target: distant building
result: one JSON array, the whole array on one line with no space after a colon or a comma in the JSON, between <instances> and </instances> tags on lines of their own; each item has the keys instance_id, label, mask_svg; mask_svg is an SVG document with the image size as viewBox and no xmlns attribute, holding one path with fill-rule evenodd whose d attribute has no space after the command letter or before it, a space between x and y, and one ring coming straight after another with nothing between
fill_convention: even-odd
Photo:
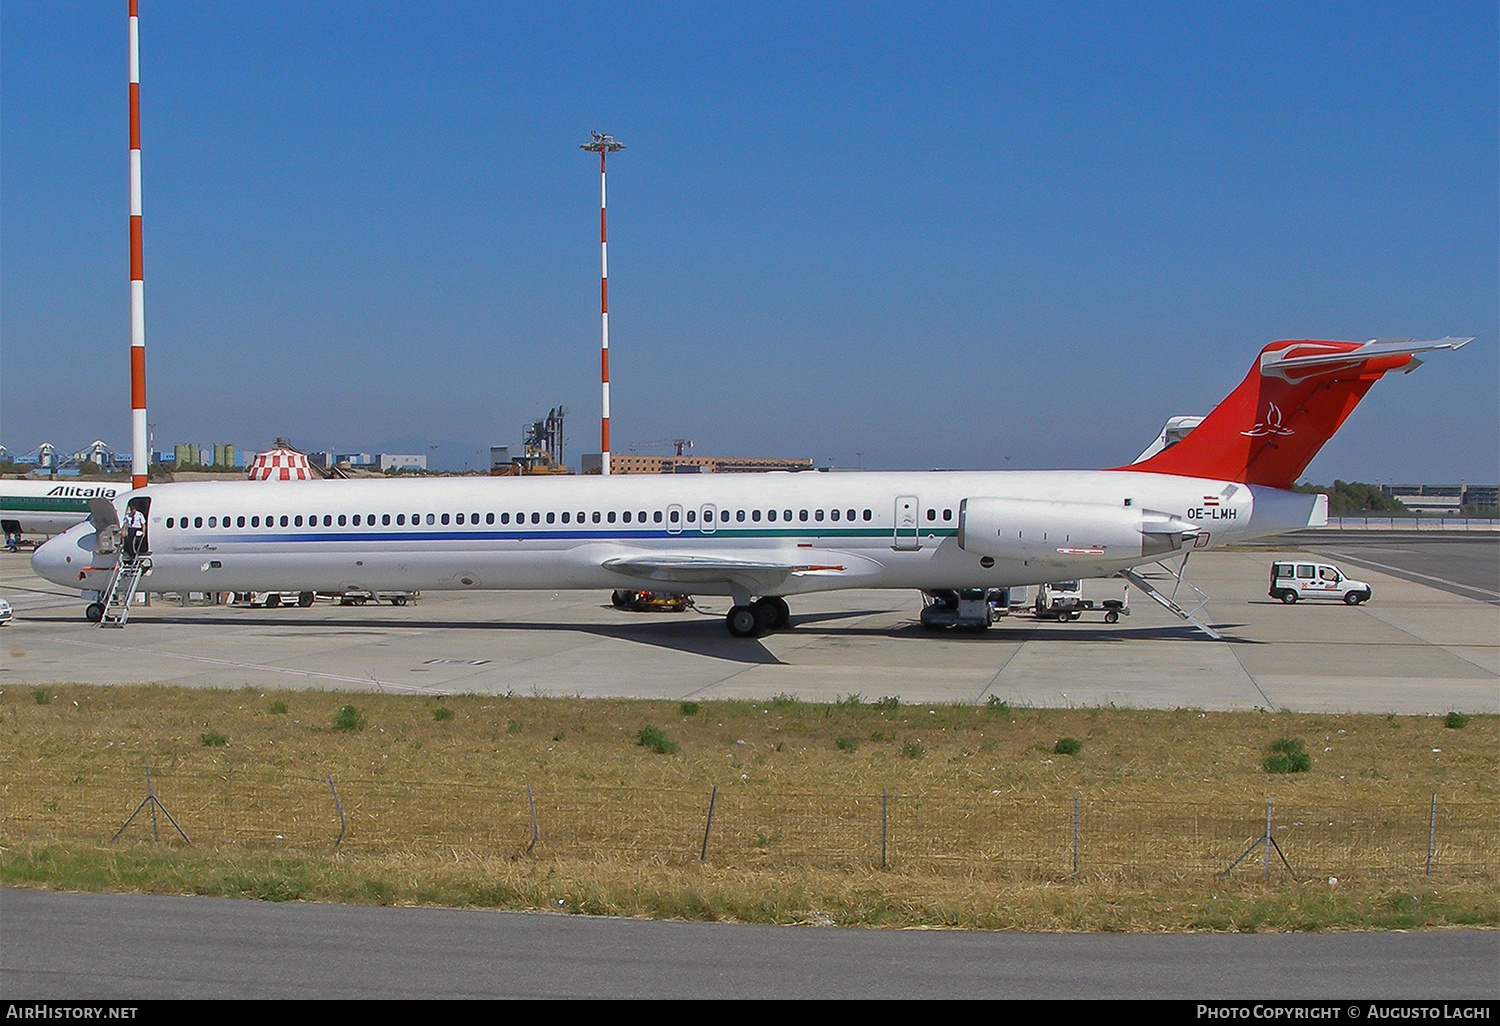
<instances>
[{"instance_id":1,"label":"distant building","mask_svg":"<svg viewBox=\"0 0 1500 1026\"><path fill-rule=\"evenodd\" d=\"M427 467L427 459L425 455L415 455L385 454L376 454L375 458L378 469L383 472L392 471L425 471Z\"/></svg>"},{"instance_id":2,"label":"distant building","mask_svg":"<svg viewBox=\"0 0 1500 1026\"><path fill-rule=\"evenodd\" d=\"M1459 485L1406 484L1382 486L1382 491L1388 496L1399 501L1409 510L1415 513L1438 515L1457 515L1462 506L1493 507L1500 503L1500 485Z\"/></svg>"}]
</instances>

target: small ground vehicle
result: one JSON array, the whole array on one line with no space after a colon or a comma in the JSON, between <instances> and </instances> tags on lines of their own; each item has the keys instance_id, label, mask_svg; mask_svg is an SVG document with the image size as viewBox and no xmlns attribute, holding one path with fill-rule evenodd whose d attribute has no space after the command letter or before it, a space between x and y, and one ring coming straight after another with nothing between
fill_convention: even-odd
<instances>
[{"instance_id":1,"label":"small ground vehicle","mask_svg":"<svg viewBox=\"0 0 1500 1026\"><path fill-rule=\"evenodd\" d=\"M1349 578L1337 566L1309 561L1278 561L1273 563L1271 570L1269 596L1290 605L1304 599L1340 600L1350 605L1357 605L1370 599L1372 595L1371 586L1367 583Z\"/></svg>"},{"instance_id":2,"label":"small ground vehicle","mask_svg":"<svg viewBox=\"0 0 1500 1026\"><path fill-rule=\"evenodd\" d=\"M234 593L232 601L236 604L246 604L254 608L275 608L294 605L304 607L311 606L314 600L314 592L246 592Z\"/></svg>"},{"instance_id":3,"label":"small ground vehicle","mask_svg":"<svg viewBox=\"0 0 1500 1026\"><path fill-rule=\"evenodd\" d=\"M655 592L646 590L618 589L612 592L611 601L615 608L628 611L648 611L681 612L687 609L690 603L689 596L684 594Z\"/></svg>"},{"instance_id":4,"label":"small ground vehicle","mask_svg":"<svg viewBox=\"0 0 1500 1026\"><path fill-rule=\"evenodd\" d=\"M327 596L341 605L351 605L360 606L370 602L377 604L384 601L396 606L403 606L420 598L420 592L392 591L350 591L338 593L331 593Z\"/></svg>"},{"instance_id":5,"label":"small ground vehicle","mask_svg":"<svg viewBox=\"0 0 1500 1026\"><path fill-rule=\"evenodd\" d=\"M996 615L990 592L983 588L967 588L963 589L936 589L923 592L923 607L920 617L923 628L929 630L951 627L978 629L988 628L993 622Z\"/></svg>"},{"instance_id":6,"label":"small ground vehicle","mask_svg":"<svg viewBox=\"0 0 1500 1026\"><path fill-rule=\"evenodd\" d=\"M1129 615L1128 584L1121 580L1113 578L1099 581L1066 581L1040 584L1032 613L1039 619L1050 619L1065 622L1078 619L1084 611L1102 611L1106 623L1117 623L1121 615Z\"/></svg>"},{"instance_id":7,"label":"small ground vehicle","mask_svg":"<svg viewBox=\"0 0 1500 1026\"><path fill-rule=\"evenodd\" d=\"M7 600L0 598L0 626L8 625L13 618L13 610L10 604Z\"/></svg>"}]
</instances>

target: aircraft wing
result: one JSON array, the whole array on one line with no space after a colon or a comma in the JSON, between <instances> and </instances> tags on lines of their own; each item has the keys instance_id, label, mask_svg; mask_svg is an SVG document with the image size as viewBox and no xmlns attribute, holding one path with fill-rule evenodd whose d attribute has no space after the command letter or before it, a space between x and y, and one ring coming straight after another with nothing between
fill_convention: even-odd
<instances>
[{"instance_id":1,"label":"aircraft wing","mask_svg":"<svg viewBox=\"0 0 1500 1026\"><path fill-rule=\"evenodd\" d=\"M790 578L809 573L843 573L845 565L764 561L697 555L676 555L652 554L607 559L602 564L605 568L629 577L682 586L725 583L739 586L754 594L774 594L781 590Z\"/></svg>"}]
</instances>

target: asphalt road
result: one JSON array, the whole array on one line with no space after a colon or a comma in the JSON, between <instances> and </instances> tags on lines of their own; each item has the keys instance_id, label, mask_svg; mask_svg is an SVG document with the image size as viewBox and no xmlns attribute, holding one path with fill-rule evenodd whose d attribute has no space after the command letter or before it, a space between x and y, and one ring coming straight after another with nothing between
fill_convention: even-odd
<instances>
[{"instance_id":1,"label":"asphalt road","mask_svg":"<svg viewBox=\"0 0 1500 1026\"><path fill-rule=\"evenodd\" d=\"M0 889L0 991L8 999L336 998L341 999L522 998L794 999L1085 998L1443 1000L1500 998L1500 931L1446 931L1416 933L1127 935L1045 934L867 930L688 923L464 910L341 906L137 895L88 895Z\"/></svg>"}]
</instances>

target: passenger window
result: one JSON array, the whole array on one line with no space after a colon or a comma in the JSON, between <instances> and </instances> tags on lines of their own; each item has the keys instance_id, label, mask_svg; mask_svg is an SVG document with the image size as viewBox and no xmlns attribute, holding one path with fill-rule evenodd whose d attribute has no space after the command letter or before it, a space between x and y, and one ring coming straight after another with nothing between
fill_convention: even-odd
<instances>
[{"instance_id":1,"label":"passenger window","mask_svg":"<svg viewBox=\"0 0 1500 1026\"><path fill-rule=\"evenodd\" d=\"M805 509L799 511L799 520L805 523L808 519L808 511Z\"/></svg>"},{"instance_id":2,"label":"passenger window","mask_svg":"<svg viewBox=\"0 0 1500 1026\"><path fill-rule=\"evenodd\" d=\"M688 510L686 516L688 523L696 523L696 510Z\"/></svg>"},{"instance_id":3,"label":"passenger window","mask_svg":"<svg viewBox=\"0 0 1500 1026\"><path fill-rule=\"evenodd\" d=\"M500 523L508 525L510 521L510 513L504 512L500 514Z\"/></svg>"},{"instance_id":4,"label":"passenger window","mask_svg":"<svg viewBox=\"0 0 1500 1026\"><path fill-rule=\"evenodd\" d=\"M492 512L486 514L486 524L491 525L495 524L495 514Z\"/></svg>"},{"instance_id":5,"label":"passenger window","mask_svg":"<svg viewBox=\"0 0 1500 1026\"><path fill-rule=\"evenodd\" d=\"M361 526L361 515L355 514L352 518L352 526Z\"/></svg>"},{"instance_id":6,"label":"passenger window","mask_svg":"<svg viewBox=\"0 0 1500 1026\"><path fill-rule=\"evenodd\" d=\"M568 511L564 511L561 516L562 523L570 523L570 514Z\"/></svg>"},{"instance_id":7,"label":"passenger window","mask_svg":"<svg viewBox=\"0 0 1500 1026\"><path fill-rule=\"evenodd\" d=\"M872 520L872 511L868 508L863 511L863 520L868 521Z\"/></svg>"},{"instance_id":8,"label":"passenger window","mask_svg":"<svg viewBox=\"0 0 1500 1026\"><path fill-rule=\"evenodd\" d=\"M792 511L788 509L783 511L783 520L790 522L792 519Z\"/></svg>"},{"instance_id":9,"label":"passenger window","mask_svg":"<svg viewBox=\"0 0 1500 1026\"><path fill-rule=\"evenodd\" d=\"M772 509L767 512L767 516L768 520L773 522L777 520L777 510Z\"/></svg>"},{"instance_id":10,"label":"passenger window","mask_svg":"<svg viewBox=\"0 0 1500 1026\"><path fill-rule=\"evenodd\" d=\"M679 522L680 516L680 511L674 509L670 511L669 519L671 523L675 524Z\"/></svg>"},{"instance_id":11,"label":"passenger window","mask_svg":"<svg viewBox=\"0 0 1500 1026\"><path fill-rule=\"evenodd\" d=\"M623 523L630 523L632 514L628 510L623 512Z\"/></svg>"},{"instance_id":12,"label":"passenger window","mask_svg":"<svg viewBox=\"0 0 1500 1026\"><path fill-rule=\"evenodd\" d=\"M217 517L209 517L208 524L209 528L213 528L217 526Z\"/></svg>"},{"instance_id":13,"label":"passenger window","mask_svg":"<svg viewBox=\"0 0 1500 1026\"><path fill-rule=\"evenodd\" d=\"M447 512L441 515L440 520L441 525L445 526L450 523L450 516Z\"/></svg>"},{"instance_id":14,"label":"passenger window","mask_svg":"<svg viewBox=\"0 0 1500 1026\"><path fill-rule=\"evenodd\" d=\"M720 511L720 521L726 523L730 520L730 513L727 509Z\"/></svg>"},{"instance_id":15,"label":"passenger window","mask_svg":"<svg viewBox=\"0 0 1500 1026\"><path fill-rule=\"evenodd\" d=\"M323 515L323 526L328 527L332 527L332 515Z\"/></svg>"},{"instance_id":16,"label":"passenger window","mask_svg":"<svg viewBox=\"0 0 1500 1026\"><path fill-rule=\"evenodd\" d=\"M530 522L533 524L540 524L540 514L537 512L532 512L530 515Z\"/></svg>"},{"instance_id":17,"label":"passenger window","mask_svg":"<svg viewBox=\"0 0 1500 1026\"><path fill-rule=\"evenodd\" d=\"M823 521L824 517L824 512L821 508L814 511L814 519L819 522Z\"/></svg>"},{"instance_id":18,"label":"passenger window","mask_svg":"<svg viewBox=\"0 0 1500 1026\"><path fill-rule=\"evenodd\" d=\"M288 526L288 518L286 515L282 515L279 522L280 526L284 528ZM300 519L299 522L300 525Z\"/></svg>"},{"instance_id":19,"label":"passenger window","mask_svg":"<svg viewBox=\"0 0 1500 1026\"><path fill-rule=\"evenodd\" d=\"M656 523L663 523L663 515L662 511L658 510L653 513L653 521Z\"/></svg>"},{"instance_id":20,"label":"passenger window","mask_svg":"<svg viewBox=\"0 0 1500 1026\"><path fill-rule=\"evenodd\" d=\"M746 511L742 510L738 510L736 513L736 522L744 522L746 519Z\"/></svg>"},{"instance_id":21,"label":"passenger window","mask_svg":"<svg viewBox=\"0 0 1500 1026\"><path fill-rule=\"evenodd\" d=\"M435 515L431 513L426 515L426 524L430 526L435 524L436 520Z\"/></svg>"},{"instance_id":22,"label":"passenger window","mask_svg":"<svg viewBox=\"0 0 1500 1026\"><path fill-rule=\"evenodd\" d=\"M340 514L337 519L338 526L346 526L347 521L346 519L346 515Z\"/></svg>"},{"instance_id":23,"label":"passenger window","mask_svg":"<svg viewBox=\"0 0 1500 1026\"><path fill-rule=\"evenodd\" d=\"M830 517L832 521L838 521L840 518L840 510L834 509L830 511Z\"/></svg>"},{"instance_id":24,"label":"passenger window","mask_svg":"<svg viewBox=\"0 0 1500 1026\"><path fill-rule=\"evenodd\" d=\"M303 518L301 515L297 515L294 519L294 523L297 528L303 526Z\"/></svg>"},{"instance_id":25,"label":"passenger window","mask_svg":"<svg viewBox=\"0 0 1500 1026\"><path fill-rule=\"evenodd\" d=\"M382 526L389 526L391 523L391 515L387 514L382 516L381 520Z\"/></svg>"},{"instance_id":26,"label":"passenger window","mask_svg":"<svg viewBox=\"0 0 1500 1026\"><path fill-rule=\"evenodd\" d=\"M757 510L751 510L751 520L754 522L759 522L761 519L761 511Z\"/></svg>"},{"instance_id":27,"label":"passenger window","mask_svg":"<svg viewBox=\"0 0 1500 1026\"><path fill-rule=\"evenodd\" d=\"M166 526L169 530L173 527L174 523L174 518L168 517L166 521Z\"/></svg>"},{"instance_id":28,"label":"passenger window","mask_svg":"<svg viewBox=\"0 0 1500 1026\"><path fill-rule=\"evenodd\" d=\"M617 519L617 515L616 511L608 511L607 516L607 522L611 524L615 523Z\"/></svg>"},{"instance_id":29,"label":"passenger window","mask_svg":"<svg viewBox=\"0 0 1500 1026\"><path fill-rule=\"evenodd\" d=\"M465 514L459 513L456 517L456 523L462 526L465 522Z\"/></svg>"},{"instance_id":30,"label":"passenger window","mask_svg":"<svg viewBox=\"0 0 1500 1026\"><path fill-rule=\"evenodd\" d=\"M952 521L953 515L951 508L945 508L943 512L943 521Z\"/></svg>"},{"instance_id":31,"label":"passenger window","mask_svg":"<svg viewBox=\"0 0 1500 1026\"><path fill-rule=\"evenodd\" d=\"M236 522L235 526L240 527L246 526L246 519L243 515L236 518Z\"/></svg>"},{"instance_id":32,"label":"passenger window","mask_svg":"<svg viewBox=\"0 0 1500 1026\"><path fill-rule=\"evenodd\" d=\"M936 520L936 510L933 508L929 508L927 511L927 518L929 522Z\"/></svg>"},{"instance_id":33,"label":"passenger window","mask_svg":"<svg viewBox=\"0 0 1500 1026\"><path fill-rule=\"evenodd\" d=\"M1310 580L1314 578L1314 567L1310 565L1297 565L1296 574L1299 579L1303 579Z\"/></svg>"},{"instance_id":34,"label":"passenger window","mask_svg":"<svg viewBox=\"0 0 1500 1026\"><path fill-rule=\"evenodd\" d=\"M1320 571L1321 580L1328 582L1336 583L1339 579L1337 571L1330 567L1323 567Z\"/></svg>"},{"instance_id":35,"label":"passenger window","mask_svg":"<svg viewBox=\"0 0 1500 1026\"><path fill-rule=\"evenodd\" d=\"M546 515L546 521L549 525L555 523L555 513L550 511Z\"/></svg>"},{"instance_id":36,"label":"passenger window","mask_svg":"<svg viewBox=\"0 0 1500 1026\"><path fill-rule=\"evenodd\" d=\"M601 522L601 513L598 511L594 511L591 518L593 523L597 524Z\"/></svg>"},{"instance_id":37,"label":"passenger window","mask_svg":"<svg viewBox=\"0 0 1500 1026\"><path fill-rule=\"evenodd\" d=\"M406 514L397 514L396 517L396 526L405 526L406 520Z\"/></svg>"}]
</instances>

